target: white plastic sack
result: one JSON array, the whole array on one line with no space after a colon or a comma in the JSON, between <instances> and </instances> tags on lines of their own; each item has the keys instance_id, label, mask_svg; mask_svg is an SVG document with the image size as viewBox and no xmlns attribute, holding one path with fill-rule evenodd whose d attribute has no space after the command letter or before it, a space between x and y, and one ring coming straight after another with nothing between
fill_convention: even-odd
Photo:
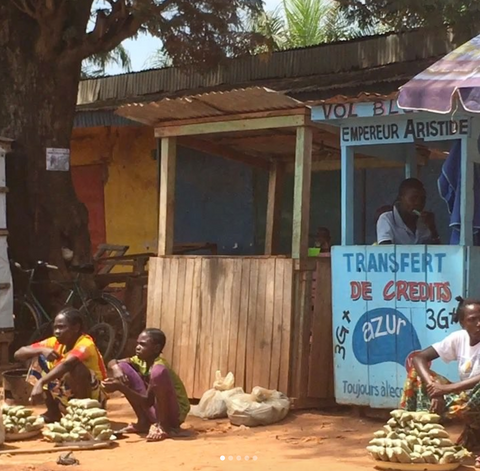
<instances>
[{"instance_id":1,"label":"white plastic sack","mask_svg":"<svg viewBox=\"0 0 480 471\"><path fill-rule=\"evenodd\" d=\"M273 390L269 390L259 387L255 387L250 394L242 394L236 395L227 399L227 414L232 424L239 426L243 425L250 427L273 424L284 419L289 412L290 404L289 398L279 391Z\"/></svg>"},{"instance_id":2,"label":"white plastic sack","mask_svg":"<svg viewBox=\"0 0 480 471\"><path fill-rule=\"evenodd\" d=\"M206 391L203 395L198 405L192 407L190 413L191 415L206 419L227 418L227 412L226 399L238 394L243 394L244 392L242 388L234 388L234 375L230 372L223 378L220 371L217 371L215 380L212 389Z\"/></svg>"},{"instance_id":3,"label":"white plastic sack","mask_svg":"<svg viewBox=\"0 0 480 471\"><path fill-rule=\"evenodd\" d=\"M235 381L234 376L232 372L230 372L224 377L221 376L221 372L217 369L215 376L215 380L213 384L213 388L219 391L225 391L233 389Z\"/></svg>"}]
</instances>

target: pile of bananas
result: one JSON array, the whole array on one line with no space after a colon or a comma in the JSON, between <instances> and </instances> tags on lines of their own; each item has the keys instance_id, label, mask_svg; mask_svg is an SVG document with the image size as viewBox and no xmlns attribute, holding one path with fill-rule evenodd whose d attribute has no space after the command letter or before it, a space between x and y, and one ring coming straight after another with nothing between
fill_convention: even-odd
<instances>
[{"instance_id":1,"label":"pile of bananas","mask_svg":"<svg viewBox=\"0 0 480 471\"><path fill-rule=\"evenodd\" d=\"M460 463L465 458L472 455L464 448L456 445L450 440L448 433L440 423L440 416L427 412L410 412L402 410L395 410L390 413L391 417L383 429L374 433L374 437L369 443L367 450L375 460L382 461L404 463L424 463L439 464Z\"/></svg>"},{"instance_id":2,"label":"pile of bananas","mask_svg":"<svg viewBox=\"0 0 480 471\"><path fill-rule=\"evenodd\" d=\"M109 440L113 433L111 427L106 410L102 408L98 401L89 399L71 399L67 408L67 414L58 422L51 424L47 424L43 436L47 441L59 443L64 442L74 442L95 440L100 441Z\"/></svg>"},{"instance_id":3,"label":"pile of bananas","mask_svg":"<svg viewBox=\"0 0 480 471\"><path fill-rule=\"evenodd\" d=\"M3 421L6 434L19 434L42 430L44 423L43 418L34 415L34 411L23 406L8 406L7 404L3 404L2 409Z\"/></svg>"}]
</instances>

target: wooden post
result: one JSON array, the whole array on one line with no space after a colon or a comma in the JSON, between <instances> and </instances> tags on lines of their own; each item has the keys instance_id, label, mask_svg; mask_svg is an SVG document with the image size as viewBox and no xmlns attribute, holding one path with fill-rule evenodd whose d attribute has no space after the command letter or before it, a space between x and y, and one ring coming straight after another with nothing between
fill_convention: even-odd
<instances>
[{"instance_id":1,"label":"wooden post","mask_svg":"<svg viewBox=\"0 0 480 471\"><path fill-rule=\"evenodd\" d=\"M293 225L292 244L292 259L306 258L308 254L308 238L310 211L311 166L312 156L312 130L307 127L298 127L296 137L296 151L295 160L294 183Z\"/></svg>"},{"instance_id":2,"label":"wooden post","mask_svg":"<svg viewBox=\"0 0 480 471\"><path fill-rule=\"evenodd\" d=\"M354 151L352 147L341 145L341 221L342 225L341 230L341 245L354 245Z\"/></svg>"},{"instance_id":3,"label":"wooden post","mask_svg":"<svg viewBox=\"0 0 480 471\"><path fill-rule=\"evenodd\" d=\"M172 137L162 138L161 147L160 180L159 211L158 236L158 256L171 255L173 251L175 191L176 157L176 138Z\"/></svg>"},{"instance_id":4,"label":"wooden post","mask_svg":"<svg viewBox=\"0 0 480 471\"><path fill-rule=\"evenodd\" d=\"M405 170L405 179L412 178L417 178L418 173L417 172L417 161L416 148L415 144L408 144L406 147Z\"/></svg>"},{"instance_id":5,"label":"wooden post","mask_svg":"<svg viewBox=\"0 0 480 471\"><path fill-rule=\"evenodd\" d=\"M292 344L290 364L290 378L289 395L295 399L299 405L306 399L308 387L309 355L309 342L311 322L311 283L312 273L308 271L307 263L308 251L308 238L310 210L311 165L312 143L312 132L310 128L304 127L298 127L297 132L294 183L292 258L297 260L294 284L294 309L292 325Z\"/></svg>"},{"instance_id":6,"label":"wooden post","mask_svg":"<svg viewBox=\"0 0 480 471\"><path fill-rule=\"evenodd\" d=\"M460 245L469 246L473 246L473 226L474 204L474 168L473 161L474 154L478 153L476 139L469 137L462 139L461 146L461 218Z\"/></svg>"},{"instance_id":7,"label":"wooden post","mask_svg":"<svg viewBox=\"0 0 480 471\"><path fill-rule=\"evenodd\" d=\"M279 247L282 204L284 178L285 172L285 165L281 162L275 161L271 166L269 173L269 181L267 207L265 244L265 255L273 255L278 254Z\"/></svg>"}]
</instances>

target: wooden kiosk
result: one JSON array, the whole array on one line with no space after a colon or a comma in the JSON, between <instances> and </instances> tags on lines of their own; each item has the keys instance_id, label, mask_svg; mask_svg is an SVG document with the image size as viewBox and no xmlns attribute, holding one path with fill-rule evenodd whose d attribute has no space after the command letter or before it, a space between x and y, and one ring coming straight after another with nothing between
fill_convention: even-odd
<instances>
[{"instance_id":1,"label":"wooden kiosk","mask_svg":"<svg viewBox=\"0 0 480 471\"><path fill-rule=\"evenodd\" d=\"M167 345L164 354L184 381L190 398L200 398L212 385L216 370L235 373L236 385L249 391L256 385L279 390L293 398L296 407L317 406L333 402L333 378L331 320L330 258L307 259L312 155L315 134L324 132L310 121L310 109L296 100L264 88L252 88L172 99L165 99L155 103L130 105L120 108L119 115L153 126L161 149L158 242L158 255L150 259L147 316L147 326L161 328L167 334ZM269 173L268 201L265 254L260 256L172 256L174 241L175 181L177 144L242 162L263 169ZM294 213L290 256L276 255L283 176L290 166L294 172ZM252 152L248 155L231 147L225 148L214 139L253 139L259 148L267 142L291 153L286 161ZM317 300L312 307L312 275L316 269Z\"/></svg>"},{"instance_id":2,"label":"wooden kiosk","mask_svg":"<svg viewBox=\"0 0 480 471\"><path fill-rule=\"evenodd\" d=\"M455 296L474 297L480 295L480 248L472 246L474 199L474 162L480 162L478 139L480 132L480 120L476 116L460 110L449 116L423 112L406 112L398 108L395 100L364 103L347 103L312 108L312 121L335 126L341 142L342 202L342 245L332 250L333 326L335 377L335 398L338 403L391 409L397 407L406 375L406 369L410 367L412 353L429 346L460 327L452 321L457 304ZM380 149L383 155L404 165L406 178L416 176L416 149L418 145L433 146L439 142L461 140L461 161L459 170L461 177L461 221L460 245L410 246L356 246L353 237L354 179L354 161L356 152L367 152L372 147ZM439 361L432 366L435 370L453 380L458 376L456 365L446 365ZM388 202L378 201L379 206Z\"/></svg>"}]
</instances>

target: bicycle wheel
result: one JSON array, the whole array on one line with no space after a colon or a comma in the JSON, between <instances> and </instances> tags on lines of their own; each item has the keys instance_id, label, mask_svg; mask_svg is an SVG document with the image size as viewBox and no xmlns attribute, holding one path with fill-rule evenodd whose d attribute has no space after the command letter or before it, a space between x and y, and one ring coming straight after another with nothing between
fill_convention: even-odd
<instances>
[{"instance_id":1,"label":"bicycle wheel","mask_svg":"<svg viewBox=\"0 0 480 471\"><path fill-rule=\"evenodd\" d=\"M9 353L12 360L15 353L20 347L31 344L30 340L33 332L37 331L40 327L42 320L41 315L35 307L35 306L26 300L15 297L14 300L13 312L14 322L14 338L9 348Z\"/></svg>"},{"instance_id":2,"label":"bicycle wheel","mask_svg":"<svg viewBox=\"0 0 480 471\"><path fill-rule=\"evenodd\" d=\"M94 339L95 344L102 355L105 362L108 362L111 358L112 353L115 345L115 332L114 328L110 325L103 322L92 326L89 331L89 335Z\"/></svg>"},{"instance_id":3,"label":"bicycle wheel","mask_svg":"<svg viewBox=\"0 0 480 471\"><path fill-rule=\"evenodd\" d=\"M92 326L96 324L105 323L111 326L115 332L115 337L113 350L111 354L113 358L119 358L123 351L128 340L130 316L125 306L115 297L107 293L102 293L97 297L88 299L85 305L81 307L81 311L86 317L88 325Z\"/></svg>"}]
</instances>

